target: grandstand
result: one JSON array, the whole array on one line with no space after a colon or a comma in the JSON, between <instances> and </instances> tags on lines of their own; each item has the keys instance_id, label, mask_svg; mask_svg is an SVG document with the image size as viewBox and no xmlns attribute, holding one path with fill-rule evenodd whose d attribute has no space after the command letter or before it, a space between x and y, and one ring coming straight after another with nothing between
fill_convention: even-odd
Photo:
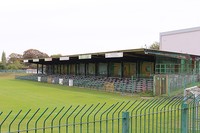
<instances>
[{"instance_id":1,"label":"grandstand","mask_svg":"<svg viewBox=\"0 0 200 133\"><path fill-rule=\"evenodd\" d=\"M107 91L126 92L130 93L152 91L155 86L153 80L157 81L153 77L156 75L176 75L185 74L189 75L194 74L199 75L200 71L200 61L199 63L200 56L173 52L146 49L140 48L142 49L134 49L114 51L95 53L91 53L76 55L70 55L57 58L30 59L23 60L26 63L30 63L37 64L37 74L35 75L23 77L17 77L21 79L26 79L57 84L70 85L69 80L73 81L73 86L86 87L88 88L103 89ZM161 92L166 93L166 90Z\"/></svg>"}]
</instances>

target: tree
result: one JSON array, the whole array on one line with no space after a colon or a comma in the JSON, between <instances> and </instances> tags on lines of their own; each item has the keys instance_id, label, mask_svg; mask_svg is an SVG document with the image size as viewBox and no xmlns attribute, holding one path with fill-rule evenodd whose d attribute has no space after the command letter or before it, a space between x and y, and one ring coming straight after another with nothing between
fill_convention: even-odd
<instances>
[{"instance_id":1,"label":"tree","mask_svg":"<svg viewBox=\"0 0 200 133\"><path fill-rule=\"evenodd\" d=\"M45 53L38 51L40 50L33 49L29 49L25 51L24 51L23 55L23 59L34 59L41 58L45 58L50 57ZM25 66L28 68L37 68L36 65L36 64L25 63Z\"/></svg>"},{"instance_id":2,"label":"tree","mask_svg":"<svg viewBox=\"0 0 200 133\"><path fill-rule=\"evenodd\" d=\"M3 68L5 69L6 67L6 55L4 51L2 53L2 60L1 58Z\"/></svg>"},{"instance_id":3,"label":"tree","mask_svg":"<svg viewBox=\"0 0 200 133\"><path fill-rule=\"evenodd\" d=\"M50 57L45 53L41 52L38 50L34 49L31 49L24 51L23 56L24 59L28 59L41 58L45 58Z\"/></svg>"},{"instance_id":4,"label":"tree","mask_svg":"<svg viewBox=\"0 0 200 133\"><path fill-rule=\"evenodd\" d=\"M23 57L21 54L13 53L11 53L8 58L8 63L13 63L17 61L21 61Z\"/></svg>"},{"instance_id":5,"label":"tree","mask_svg":"<svg viewBox=\"0 0 200 133\"><path fill-rule=\"evenodd\" d=\"M7 69L14 69L12 70L20 69L24 68L24 65L22 61L22 55L15 53L13 53L9 55L8 60Z\"/></svg>"},{"instance_id":6,"label":"tree","mask_svg":"<svg viewBox=\"0 0 200 133\"><path fill-rule=\"evenodd\" d=\"M3 65L0 61L0 70L5 69L5 65L4 67Z\"/></svg>"},{"instance_id":7,"label":"tree","mask_svg":"<svg viewBox=\"0 0 200 133\"><path fill-rule=\"evenodd\" d=\"M159 42L155 42L148 48L152 49L159 50L160 46Z\"/></svg>"},{"instance_id":8,"label":"tree","mask_svg":"<svg viewBox=\"0 0 200 133\"><path fill-rule=\"evenodd\" d=\"M22 61L17 60L13 63L11 63L7 65L7 69L18 70L18 69L22 69L24 67L22 63L20 62Z\"/></svg>"}]
</instances>

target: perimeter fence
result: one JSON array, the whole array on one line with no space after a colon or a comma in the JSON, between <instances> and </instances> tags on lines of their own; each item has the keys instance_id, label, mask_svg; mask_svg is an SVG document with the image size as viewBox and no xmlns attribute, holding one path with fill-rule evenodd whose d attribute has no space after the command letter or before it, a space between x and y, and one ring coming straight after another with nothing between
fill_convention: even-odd
<instances>
[{"instance_id":1,"label":"perimeter fence","mask_svg":"<svg viewBox=\"0 0 200 133\"><path fill-rule=\"evenodd\" d=\"M118 102L114 104L110 105L109 103L101 103L89 105L84 105L70 106L58 108L40 108L36 110L24 110L5 112L0 112L0 133L20 133L24 132L29 133L200 133L200 119L199 98L192 95L185 97L179 96L173 97L169 97L158 99L147 99L124 102Z\"/></svg>"}]
</instances>

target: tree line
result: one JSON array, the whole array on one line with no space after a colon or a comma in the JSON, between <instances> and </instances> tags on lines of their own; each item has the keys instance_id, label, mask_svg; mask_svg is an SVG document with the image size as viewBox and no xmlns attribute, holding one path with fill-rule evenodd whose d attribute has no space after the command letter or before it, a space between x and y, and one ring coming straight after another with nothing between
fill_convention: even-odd
<instances>
[{"instance_id":1,"label":"tree line","mask_svg":"<svg viewBox=\"0 0 200 133\"><path fill-rule=\"evenodd\" d=\"M24 50L23 55L16 53L12 53L7 57L6 58L6 53L3 51L2 53L0 65L0 70L6 70L10 69L14 70L23 69L29 69L33 68L32 69L36 68L36 65L28 63L23 63L23 60L26 59L31 59L42 58L55 57L59 57L63 55L59 54L49 56L48 54L47 54L38 50L34 49L29 49L25 51Z\"/></svg>"}]
</instances>

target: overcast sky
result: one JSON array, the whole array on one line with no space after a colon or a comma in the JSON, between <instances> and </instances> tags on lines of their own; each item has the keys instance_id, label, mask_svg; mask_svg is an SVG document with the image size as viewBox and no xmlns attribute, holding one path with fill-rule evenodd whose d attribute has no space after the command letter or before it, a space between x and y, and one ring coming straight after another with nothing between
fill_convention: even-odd
<instances>
[{"instance_id":1,"label":"overcast sky","mask_svg":"<svg viewBox=\"0 0 200 133\"><path fill-rule=\"evenodd\" d=\"M159 41L159 33L162 32L188 28L200 26L200 0L0 0L0 56L3 51L5 51L7 56L12 53L23 54L24 51L32 48L37 49L50 55L55 54L69 55L72 54L96 52L129 49L140 48L151 44L156 41Z\"/></svg>"}]
</instances>

